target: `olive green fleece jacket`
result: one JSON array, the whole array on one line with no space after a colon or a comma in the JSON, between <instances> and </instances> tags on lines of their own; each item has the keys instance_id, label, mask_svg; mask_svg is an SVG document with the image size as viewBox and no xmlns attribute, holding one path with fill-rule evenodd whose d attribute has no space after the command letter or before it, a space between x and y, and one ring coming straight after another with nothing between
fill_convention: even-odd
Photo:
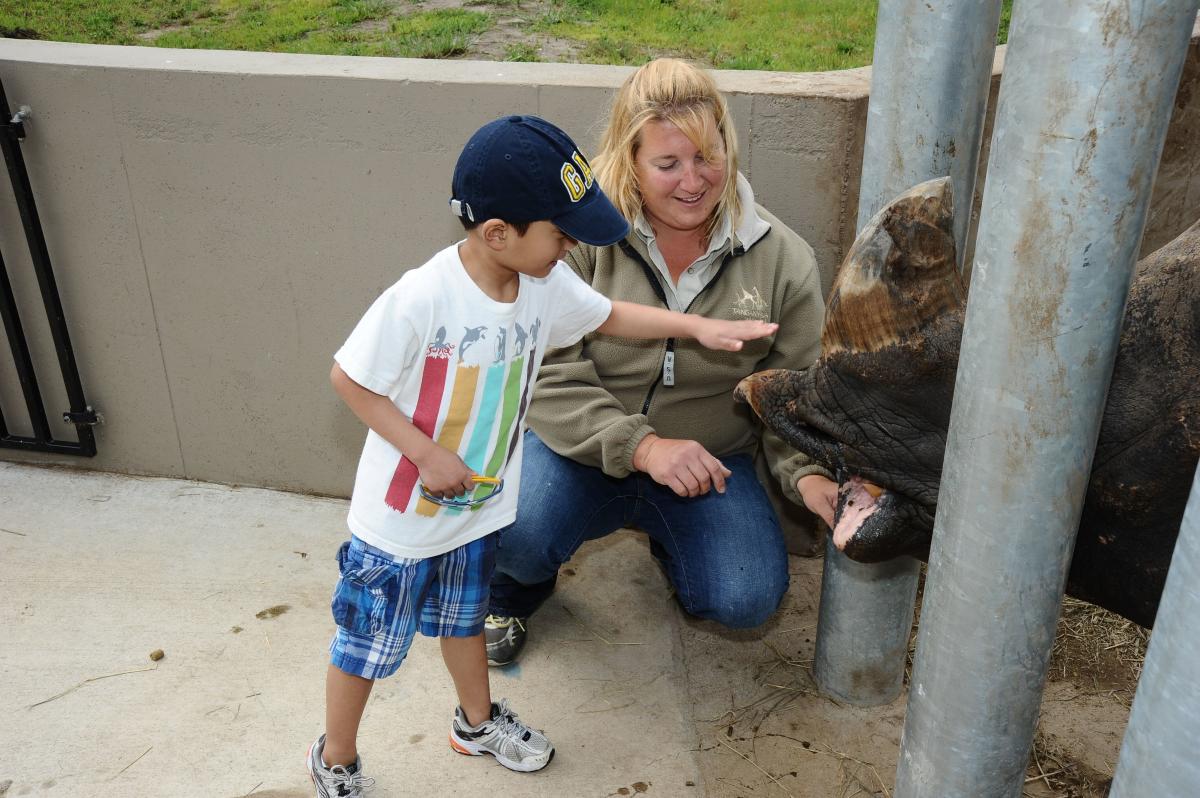
<instances>
[{"instance_id":1,"label":"olive green fleece jacket","mask_svg":"<svg viewBox=\"0 0 1200 798\"><path fill-rule=\"evenodd\" d=\"M824 307L817 264L811 247L792 230L751 200L720 258L723 264L686 311L720 319L755 319L780 323L775 336L746 342L740 352L710 351L693 340L637 340L592 333L576 345L549 351L542 363L528 417L530 427L555 452L619 478L633 472L632 455L639 442L652 431L663 438L696 440L717 457L740 453L755 454L762 438L768 465L788 499L803 504L795 488L796 479L809 473L829 474L762 426L748 406L734 401L733 389L744 376L769 368L804 369L819 356ZM607 297L666 308L659 277L638 234L631 231L626 239L606 248L579 244L565 260L591 286ZM669 349L674 351L674 386L663 384L664 358Z\"/></svg>"}]
</instances>

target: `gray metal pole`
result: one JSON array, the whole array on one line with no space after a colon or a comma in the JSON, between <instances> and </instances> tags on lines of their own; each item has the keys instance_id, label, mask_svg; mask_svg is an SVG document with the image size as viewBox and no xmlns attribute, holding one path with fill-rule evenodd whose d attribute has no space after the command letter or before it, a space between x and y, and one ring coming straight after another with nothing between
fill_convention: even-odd
<instances>
[{"instance_id":1,"label":"gray metal pole","mask_svg":"<svg viewBox=\"0 0 1200 798\"><path fill-rule=\"evenodd\" d=\"M954 227L956 243L965 241L969 221L1002 4L1001 0L881 0L878 6L876 35L856 230L860 230L888 201L920 182L949 175L956 206ZM958 256L961 267L963 253L960 245Z\"/></svg>"},{"instance_id":2,"label":"gray metal pole","mask_svg":"<svg viewBox=\"0 0 1200 798\"><path fill-rule=\"evenodd\" d=\"M1021 0L1016 5L992 145L930 561L895 792L896 798L982 798L1021 795L1065 580L1119 335L1120 322L1145 219L1153 179L1197 6L1195 0Z\"/></svg>"},{"instance_id":3,"label":"gray metal pole","mask_svg":"<svg viewBox=\"0 0 1200 798\"><path fill-rule=\"evenodd\" d=\"M917 562L909 556L878 564L864 564L853 561L839 551L828 536L826 543L814 663L814 679L822 692L840 701L860 706L873 706L893 701L901 690L909 638L912 625L919 572Z\"/></svg>"},{"instance_id":4,"label":"gray metal pole","mask_svg":"<svg viewBox=\"0 0 1200 798\"><path fill-rule=\"evenodd\" d=\"M1109 798L1191 798L1200 794L1200 691L1195 674L1200 660L1200 470L1196 473L1156 619L1154 629L1120 754Z\"/></svg>"},{"instance_id":5,"label":"gray metal pole","mask_svg":"<svg viewBox=\"0 0 1200 798\"><path fill-rule=\"evenodd\" d=\"M1002 0L881 0L879 6L857 225L860 231L876 212L896 196L919 182L950 175L956 204L955 231L961 265L969 220ZM823 692L845 702L865 707L893 701L901 692L920 564L909 557L878 565L854 563L827 541L814 663L814 679Z\"/></svg>"}]
</instances>

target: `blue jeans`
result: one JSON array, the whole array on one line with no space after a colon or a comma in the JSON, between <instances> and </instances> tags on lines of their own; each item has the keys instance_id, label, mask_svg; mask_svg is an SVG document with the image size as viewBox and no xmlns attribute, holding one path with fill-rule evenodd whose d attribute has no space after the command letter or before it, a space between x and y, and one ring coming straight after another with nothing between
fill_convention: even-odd
<instances>
[{"instance_id":1,"label":"blue jeans","mask_svg":"<svg viewBox=\"0 0 1200 798\"><path fill-rule=\"evenodd\" d=\"M724 495L714 491L694 498L680 497L641 472L617 479L551 451L531 430L525 434L520 499L515 522L501 530L489 610L494 615L528 617L552 594L560 566L570 559L584 541L600 538L627 526L647 533L652 551L663 565L685 612L716 621L730 628L750 628L764 623L777 608L788 586L787 553L780 526L748 454L719 458L731 472ZM612 574L613 589L620 589L621 574Z\"/></svg>"}]
</instances>

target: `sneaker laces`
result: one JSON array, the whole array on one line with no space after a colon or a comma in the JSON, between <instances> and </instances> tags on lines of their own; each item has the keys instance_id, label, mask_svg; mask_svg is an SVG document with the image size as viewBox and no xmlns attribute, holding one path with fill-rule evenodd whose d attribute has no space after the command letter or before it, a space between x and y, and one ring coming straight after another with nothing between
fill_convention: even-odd
<instances>
[{"instance_id":1,"label":"sneaker laces","mask_svg":"<svg viewBox=\"0 0 1200 798\"><path fill-rule=\"evenodd\" d=\"M508 699L502 699L497 706L497 717L491 721L502 734L518 736L524 742L529 740L531 728L519 720L517 715L508 707Z\"/></svg>"},{"instance_id":2,"label":"sneaker laces","mask_svg":"<svg viewBox=\"0 0 1200 798\"><path fill-rule=\"evenodd\" d=\"M498 628L507 628L515 625L523 632L527 631L521 619L515 616L506 616L488 615L485 620L485 624Z\"/></svg>"},{"instance_id":3,"label":"sneaker laces","mask_svg":"<svg viewBox=\"0 0 1200 798\"><path fill-rule=\"evenodd\" d=\"M353 790L358 790L360 795L363 789L374 787L374 779L363 775L361 770L357 770L351 773L343 765L335 765L327 770L334 780L333 786L337 786L339 796L352 796L356 794Z\"/></svg>"}]
</instances>

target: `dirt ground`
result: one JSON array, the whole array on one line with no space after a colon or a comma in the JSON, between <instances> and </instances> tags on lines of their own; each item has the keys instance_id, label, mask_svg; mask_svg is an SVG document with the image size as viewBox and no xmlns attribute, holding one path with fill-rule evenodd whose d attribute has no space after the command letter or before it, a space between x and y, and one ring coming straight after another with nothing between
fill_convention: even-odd
<instances>
[{"instance_id":1,"label":"dirt ground","mask_svg":"<svg viewBox=\"0 0 1200 798\"><path fill-rule=\"evenodd\" d=\"M0 671L6 675L0 713L19 722L0 726L0 798L145 794L181 796L312 798L300 754L320 730L333 552L344 536L345 502L234 486L26 467L0 462L0 617L9 645L0 650ZM495 695L519 697L522 711L552 733L561 754L546 772L533 777L455 755L445 744L446 709L454 700L435 643L416 644L400 678L383 680L374 691L361 734L381 798L499 793L516 798L892 798L907 696L883 707L855 708L820 695L811 678L823 561L791 557L791 584L779 611L761 628L736 632L682 614L641 533L625 532L590 542L563 568L555 595L539 613L522 660L491 675ZM1145 642L1143 630L1079 602L1068 602L1059 628L1024 794L1030 798L1091 798L1104 795L1118 754ZM61 571L59 552L72 550L87 567Z\"/></svg>"},{"instance_id":2,"label":"dirt ground","mask_svg":"<svg viewBox=\"0 0 1200 798\"><path fill-rule=\"evenodd\" d=\"M716 798L891 798L907 695L885 707L864 709L845 706L819 694L811 674L822 561L793 558L793 586L767 636L740 640L736 634L715 635L705 625L686 622L683 640L686 661L714 661L712 673L688 672L707 795ZM1102 798L1106 796L1118 755L1148 636L1144 629L1110 613L1068 598L1060 621L1023 795L1029 798ZM753 667L754 679L729 677L729 673Z\"/></svg>"}]
</instances>

